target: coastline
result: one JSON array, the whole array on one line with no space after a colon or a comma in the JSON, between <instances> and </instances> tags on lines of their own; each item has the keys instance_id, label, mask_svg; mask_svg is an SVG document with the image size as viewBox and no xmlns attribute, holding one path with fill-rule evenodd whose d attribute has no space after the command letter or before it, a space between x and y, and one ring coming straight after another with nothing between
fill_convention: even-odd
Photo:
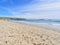
<instances>
[{"instance_id":1,"label":"coastline","mask_svg":"<svg viewBox=\"0 0 60 45\"><path fill-rule=\"evenodd\" d=\"M38 27L51 29L56 30L60 30L60 28L54 27L53 26L51 27L47 25L43 25L42 27L41 23L43 23L42 21L40 24L36 23L38 24L34 23L36 24L32 23L23 21L18 22L17 20L17 22L13 21L8 21L6 22L11 22L21 24L33 26ZM51 23L46 23L51 25L53 24Z\"/></svg>"},{"instance_id":2,"label":"coastline","mask_svg":"<svg viewBox=\"0 0 60 45\"><path fill-rule=\"evenodd\" d=\"M42 27L38 26L30 25L29 24L17 23L4 21L3 20L1 21L0 19L0 42L3 42L1 43L0 44L3 45L1 44L7 45L5 44L12 45L12 44L19 45L60 45L60 42L59 44L60 41L59 42L60 39L60 31L55 29ZM56 31L55 32L55 30L56 30ZM6 42L8 43L5 43Z\"/></svg>"}]
</instances>

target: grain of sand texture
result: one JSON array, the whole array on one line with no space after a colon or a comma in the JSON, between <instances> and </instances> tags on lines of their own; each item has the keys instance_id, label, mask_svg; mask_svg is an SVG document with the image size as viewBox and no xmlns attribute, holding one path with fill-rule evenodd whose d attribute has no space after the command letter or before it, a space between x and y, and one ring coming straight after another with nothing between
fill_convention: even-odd
<instances>
[{"instance_id":1,"label":"grain of sand texture","mask_svg":"<svg viewBox=\"0 0 60 45\"><path fill-rule=\"evenodd\" d=\"M60 45L60 31L57 31L53 29L46 28L33 26L29 25L23 24L14 23L5 21L0 21L0 45Z\"/></svg>"}]
</instances>

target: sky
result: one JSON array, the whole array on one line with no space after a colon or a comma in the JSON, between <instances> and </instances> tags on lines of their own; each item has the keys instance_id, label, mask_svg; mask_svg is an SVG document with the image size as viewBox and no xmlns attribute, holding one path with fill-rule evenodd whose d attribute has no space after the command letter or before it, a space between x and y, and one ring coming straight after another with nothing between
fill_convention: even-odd
<instances>
[{"instance_id":1,"label":"sky","mask_svg":"<svg viewBox=\"0 0 60 45\"><path fill-rule=\"evenodd\" d=\"M34 19L60 19L60 0L0 0L0 16L3 17L16 17L21 18Z\"/></svg>"}]
</instances>

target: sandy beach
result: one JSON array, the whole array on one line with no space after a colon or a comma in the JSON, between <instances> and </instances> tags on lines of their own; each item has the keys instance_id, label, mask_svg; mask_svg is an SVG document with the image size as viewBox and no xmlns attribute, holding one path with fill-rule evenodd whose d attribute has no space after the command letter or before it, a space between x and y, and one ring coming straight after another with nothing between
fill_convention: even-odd
<instances>
[{"instance_id":1,"label":"sandy beach","mask_svg":"<svg viewBox=\"0 0 60 45\"><path fill-rule=\"evenodd\" d=\"M0 45L60 45L60 31L56 29L47 28L34 26L25 24L14 23L12 22L2 21L1 19L0 24Z\"/></svg>"}]
</instances>

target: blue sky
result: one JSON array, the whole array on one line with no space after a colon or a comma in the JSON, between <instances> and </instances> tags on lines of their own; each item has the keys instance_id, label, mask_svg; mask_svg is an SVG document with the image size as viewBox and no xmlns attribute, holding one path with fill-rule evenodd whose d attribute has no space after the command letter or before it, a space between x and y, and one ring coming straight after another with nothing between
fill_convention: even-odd
<instances>
[{"instance_id":1,"label":"blue sky","mask_svg":"<svg viewBox=\"0 0 60 45\"><path fill-rule=\"evenodd\" d=\"M9 17L14 17L25 18L29 18L38 19L42 18L47 19L60 19L60 0L0 0L0 16Z\"/></svg>"}]
</instances>

